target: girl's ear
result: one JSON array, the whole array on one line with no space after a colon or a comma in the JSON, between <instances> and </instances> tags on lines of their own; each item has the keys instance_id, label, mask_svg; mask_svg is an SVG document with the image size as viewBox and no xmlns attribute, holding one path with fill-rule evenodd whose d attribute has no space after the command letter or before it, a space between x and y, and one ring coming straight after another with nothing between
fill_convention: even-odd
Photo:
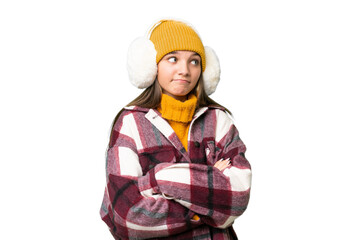
<instances>
[{"instance_id":1,"label":"girl's ear","mask_svg":"<svg viewBox=\"0 0 360 240\"><path fill-rule=\"evenodd\" d=\"M204 46L205 50L206 66L205 70L203 73L203 78L205 91L207 95L211 95L215 91L219 81L220 81L220 75L221 71L220 68L220 64L217 56L213 49L207 46Z\"/></svg>"},{"instance_id":2,"label":"girl's ear","mask_svg":"<svg viewBox=\"0 0 360 240\"><path fill-rule=\"evenodd\" d=\"M140 89L148 87L152 85L157 75L156 52L154 45L150 40L144 37L141 37L134 40L129 47L127 57L127 68L129 76L130 82L135 86Z\"/></svg>"}]
</instances>

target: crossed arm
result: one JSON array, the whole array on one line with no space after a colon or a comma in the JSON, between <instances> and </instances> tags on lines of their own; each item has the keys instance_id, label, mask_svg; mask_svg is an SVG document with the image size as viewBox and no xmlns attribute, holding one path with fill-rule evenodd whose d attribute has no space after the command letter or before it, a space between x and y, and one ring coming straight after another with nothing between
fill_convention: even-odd
<instances>
[{"instance_id":1,"label":"crossed arm","mask_svg":"<svg viewBox=\"0 0 360 240\"><path fill-rule=\"evenodd\" d=\"M188 163L160 163L143 176L141 170L132 140L127 136L119 136L119 141L108 150L107 165L107 186L101 211L102 218L107 223L116 238L143 238L168 236L187 231L204 224L219 228L226 228L232 224L235 218L241 215L246 208L249 197L251 177L250 166L244 156L245 147L238 137L236 127L231 127L228 134L216 143L222 150L222 154L215 156L226 160L214 161L214 166ZM134 174L125 174L121 169L130 167L135 169ZM126 166L120 166L121 162L127 162ZM126 158L126 161L119 161L119 158ZM214 157L213 154L208 154L208 158ZM127 151L123 151L125 146ZM130 150L134 154L129 154Z\"/></svg>"}]
</instances>

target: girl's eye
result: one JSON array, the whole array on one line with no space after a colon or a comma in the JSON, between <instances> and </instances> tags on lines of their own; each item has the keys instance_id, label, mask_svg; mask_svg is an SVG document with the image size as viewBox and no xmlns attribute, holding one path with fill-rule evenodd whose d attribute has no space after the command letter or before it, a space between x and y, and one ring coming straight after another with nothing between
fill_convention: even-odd
<instances>
[{"instance_id":1,"label":"girl's eye","mask_svg":"<svg viewBox=\"0 0 360 240\"><path fill-rule=\"evenodd\" d=\"M171 57L167 60L172 63L176 62L176 58L175 57Z\"/></svg>"},{"instance_id":2,"label":"girl's eye","mask_svg":"<svg viewBox=\"0 0 360 240\"><path fill-rule=\"evenodd\" d=\"M198 65L199 64L199 60L197 60L195 59L190 62L194 65Z\"/></svg>"}]
</instances>

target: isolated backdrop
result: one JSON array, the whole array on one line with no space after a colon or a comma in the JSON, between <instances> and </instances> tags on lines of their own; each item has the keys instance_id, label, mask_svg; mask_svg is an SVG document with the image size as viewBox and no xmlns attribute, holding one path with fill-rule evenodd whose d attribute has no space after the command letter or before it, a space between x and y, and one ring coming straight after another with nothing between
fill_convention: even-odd
<instances>
[{"instance_id":1,"label":"isolated backdrop","mask_svg":"<svg viewBox=\"0 0 360 240\"><path fill-rule=\"evenodd\" d=\"M234 224L240 239L359 239L358 222L359 212L359 134L360 26L359 1L340 0L266 1L262 0L246 1L90 1L71 0L57 1L13 1L0 2L0 102L1 106L0 129L0 186L2 191L0 201L1 239L112 239L105 224L100 220L99 211L105 183L105 152L112 120L121 108L140 93L128 81L126 69L126 55L128 46L136 37L144 35L153 22L162 18L171 17L183 19L193 24L200 33L204 43L214 48L220 59L222 71L220 84L212 97L232 111L241 137L248 147L247 156L253 167L253 186L249 208Z\"/></svg>"}]
</instances>

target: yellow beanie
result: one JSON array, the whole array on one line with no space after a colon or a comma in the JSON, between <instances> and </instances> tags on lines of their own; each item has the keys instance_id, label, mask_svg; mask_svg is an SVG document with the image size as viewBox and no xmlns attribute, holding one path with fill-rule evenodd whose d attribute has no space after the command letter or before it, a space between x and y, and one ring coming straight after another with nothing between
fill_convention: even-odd
<instances>
[{"instance_id":1,"label":"yellow beanie","mask_svg":"<svg viewBox=\"0 0 360 240\"><path fill-rule=\"evenodd\" d=\"M206 67L205 52L204 47L200 38L196 32L190 26L185 23L179 21L171 20L162 20L155 24L152 28L150 34L150 39L153 43L157 53L156 56L156 64L167 54L174 51L179 51L183 50L196 52L200 55L202 64L202 71L204 71Z\"/></svg>"}]
</instances>

